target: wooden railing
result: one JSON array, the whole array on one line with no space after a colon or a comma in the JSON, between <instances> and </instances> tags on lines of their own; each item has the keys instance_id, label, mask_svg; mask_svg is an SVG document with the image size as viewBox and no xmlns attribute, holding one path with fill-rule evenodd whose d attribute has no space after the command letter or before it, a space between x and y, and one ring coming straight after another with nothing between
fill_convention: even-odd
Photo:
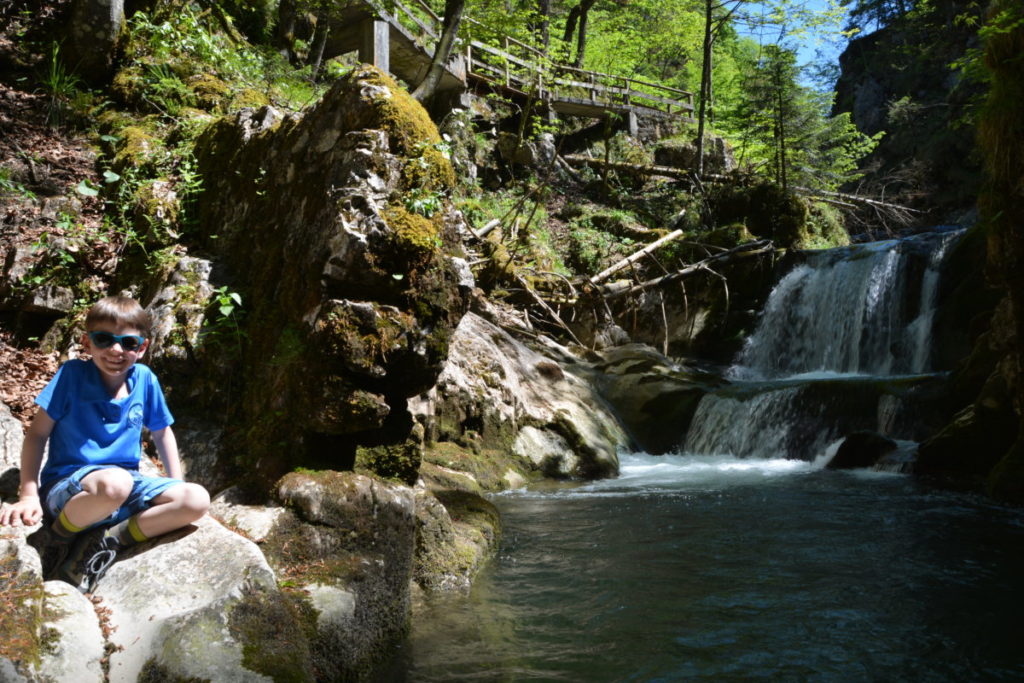
<instances>
[{"instance_id":1,"label":"wooden railing","mask_svg":"<svg viewBox=\"0 0 1024 683\"><path fill-rule=\"evenodd\" d=\"M472 77L520 93L551 101L579 102L608 108L623 107L637 107L674 115L686 115L693 110L693 94L687 91L637 79L581 69L556 63L535 47L506 35L500 35L494 40L498 45L478 40L470 40L464 47L468 74ZM396 18L407 29L427 40L436 41L441 33L442 21L423 0L407 0L407 4L394 2ZM474 33L487 33L486 27L467 16L463 21L471 24Z\"/></svg>"}]
</instances>

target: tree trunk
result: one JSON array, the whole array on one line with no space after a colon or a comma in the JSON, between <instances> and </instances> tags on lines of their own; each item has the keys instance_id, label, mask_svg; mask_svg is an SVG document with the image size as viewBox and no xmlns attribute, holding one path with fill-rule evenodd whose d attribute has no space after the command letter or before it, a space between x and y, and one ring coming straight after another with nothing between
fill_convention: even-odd
<instances>
[{"instance_id":1,"label":"tree trunk","mask_svg":"<svg viewBox=\"0 0 1024 683\"><path fill-rule=\"evenodd\" d=\"M311 78L314 83L318 81L319 73L322 63L326 44L330 29L327 13L322 11L317 18L317 24L314 34L313 49L311 55Z\"/></svg>"},{"instance_id":2,"label":"tree trunk","mask_svg":"<svg viewBox=\"0 0 1024 683\"><path fill-rule=\"evenodd\" d=\"M697 145L697 177L703 176L704 168L704 136L706 121L708 96L710 91L712 48L712 20L713 0L705 0L705 20L703 48L703 55L698 120Z\"/></svg>"},{"instance_id":3,"label":"tree trunk","mask_svg":"<svg viewBox=\"0 0 1024 683\"><path fill-rule=\"evenodd\" d=\"M577 68L582 68L585 56L586 40L586 32L588 16L589 11L596 0L581 0L577 36L577 50L574 65Z\"/></svg>"},{"instance_id":4,"label":"tree trunk","mask_svg":"<svg viewBox=\"0 0 1024 683\"><path fill-rule=\"evenodd\" d=\"M551 0L537 0L538 12L540 17L537 29L538 36L541 44L543 53L547 56L550 45L550 22Z\"/></svg>"},{"instance_id":5,"label":"tree trunk","mask_svg":"<svg viewBox=\"0 0 1024 683\"><path fill-rule=\"evenodd\" d=\"M448 61L452 52L461 22L466 0L446 0L443 21L442 33L435 48L433 57L426 76L422 82L413 90L412 96L419 102L425 102L432 97L442 77L444 68Z\"/></svg>"},{"instance_id":6,"label":"tree trunk","mask_svg":"<svg viewBox=\"0 0 1024 683\"><path fill-rule=\"evenodd\" d=\"M297 66L297 58L295 52L295 33L297 10L296 0L281 0L278 9L278 20L276 34L276 41L280 54L286 58L292 66Z\"/></svg>"}]
</instances>

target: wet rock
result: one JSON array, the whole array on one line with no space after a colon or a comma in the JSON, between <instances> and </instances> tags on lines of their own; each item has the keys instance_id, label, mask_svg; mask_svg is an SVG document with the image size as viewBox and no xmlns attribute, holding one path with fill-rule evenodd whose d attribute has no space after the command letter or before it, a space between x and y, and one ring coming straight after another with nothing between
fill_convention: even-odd
<instances>
[{"instance_id":1,"label":"wet rock","mask_svg":"<svg viewBox=\"0 0 1024 683\"><path fill-rule=\"evenodd\" d=\"M545 353L529 348L492 323L471 312L464 317L452 339L448 360L433 390L409 403L411 412L427 426L428 441L459 443L478 456L465 454L465 460L450 450L437 460L486 480L485 488L503 488L508 468L520 475L541 471L552 476L593 478L613 475L618 468L617 449L629 441L611 412L589 384L582 365L576 367L573 356L563 349L544 349Z\"/></svg>"},{"instance_id":2,"label":"wet rock","mask_svg":"<svg viewBox=\"0 0 1024 683\"><path fill-rule=\"evenodd\" d=\"M662 454L676 449L681 445L701 398L712 388L722 383L717 377L709 373L685 367L643 344L628 344L599 352L601 359L594 367L599 373L596 384L601 394L609 403L638 448L652 454Z\"/></svg>"},{"instance_id":3,"label":"wet rock","mask_svg":"<svg viewBox=\"0 0 1024 683\"><path fill-rule=\"evenodd\" d=\"M418 489L416 493L416 507L417 529L414 579L418 587L428 592L468 592L472 579L482 564L496 552L500 536L499 514L494 505L478 494L455 490L430 491Z\"/></svg>"},{"instance_id":4,"label":"wet rock","mask_svg":"<svg viewBox=\"0 0 1024 683\"><path fill-rule=\"evenodd\" d=\"M896 450L898 446L895 441L875 432L868 431L854 432L846 437L833 457L827 464L827 469L843 469L870 468L880 461L884 457Z\"/></svg>"},{"instance_id":5,"label":"wet rock","mask_svg":"<svg viewBox=\"0 0 1024 683\"><path fill-rule=\"evenodd\" d=\"M349 472L319 471L285 475L278 488L279 497L289 509L289 514L281 518L263 545L274 566L309 596L307 602L315 614L316 634L310 646L314 666L322 680L354 680L366 676L406 632L410 611L410 597L416 529L416 507L413 489Z\"/></svg>"}]
</instances>

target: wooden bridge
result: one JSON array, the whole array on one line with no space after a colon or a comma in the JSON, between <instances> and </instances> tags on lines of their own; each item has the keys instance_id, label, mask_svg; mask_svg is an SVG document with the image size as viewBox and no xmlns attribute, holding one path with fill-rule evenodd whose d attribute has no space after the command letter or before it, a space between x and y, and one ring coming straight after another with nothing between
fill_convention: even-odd
<instances>
[{"instance_id":1,"label":"wooden bridge","mask_svg":"<svg viewBox=\"0 0 1024 683\"><path fill-rule=\"evenodd\" d=\"M458 42L438 87L442 91L463 91L474 85L489 88L515 98L535 97L555 112L567 115L602 118L613 112L628 118L633 126L637 116L689 121L693 110L693 93L637 79L591 71L554 63L538 49L508 36L501 35L488 42L474 40ZM333 16L328 41L328 53L339 54L358 50L361 61L373 64L411 84L417 83L426 75L443 22L422 0L410 0L408 5L394 1L395 13L389 13L374 0L349 0L348 4ZM477 34L486 35L486 29L470 18L464 18Z\"/></svg>"}]
</instances>

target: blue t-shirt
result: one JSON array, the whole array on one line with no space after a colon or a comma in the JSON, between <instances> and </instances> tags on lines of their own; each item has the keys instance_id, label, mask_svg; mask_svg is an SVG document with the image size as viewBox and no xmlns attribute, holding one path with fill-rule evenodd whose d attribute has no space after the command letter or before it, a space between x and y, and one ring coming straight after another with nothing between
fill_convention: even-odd
<instances>
[{"instance_id":1,"label":"blue t-shirt","mask_svg":"<svg viewBox=\"0 0 1024 683\"><path fill-rule=\"evenodd\" d=\"M171 425L174 420L166 404L162 390L154 373L146 365L134 364L127 376L128 397L111 399L101 380L100 371L92 361L73 359L64 363L35 401L55 423L49 439L49 453L40 477L43 490L49 484L67 476L86 464L114 465L133 470L138 469L141 453L141 434L143 425L154 432Z\"/></svg>"}]
</instances>

